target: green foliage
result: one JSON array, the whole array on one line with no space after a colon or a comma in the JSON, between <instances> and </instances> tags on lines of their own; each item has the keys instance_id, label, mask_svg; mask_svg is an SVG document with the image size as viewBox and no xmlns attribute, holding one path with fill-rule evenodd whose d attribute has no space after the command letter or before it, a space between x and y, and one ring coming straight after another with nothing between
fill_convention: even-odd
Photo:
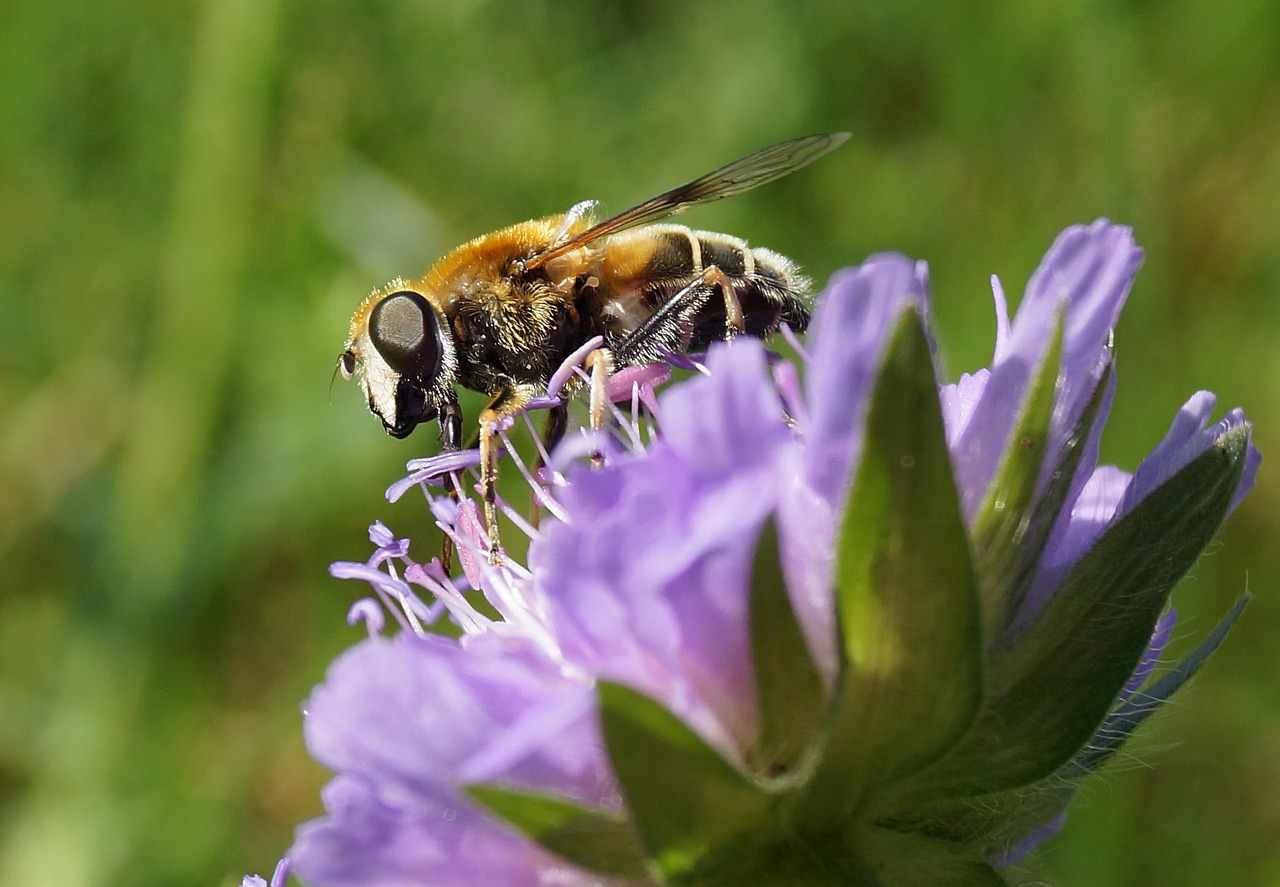
<instances>
[{"instance_id":1,"label":"green foliage","mask_svg":"<svg viewBox=\"0 0 1280 887\"><path fill-rule=\"evenodd\" d=\"M773 140L820 130L851 130L851 144L788 180L688 216L690 225L733 231L798 259L819 282L833 269L890 247L930 260L944 350L953 373L985 363L992 339L986 275L998 271L1014 296L1059 228L1103 214L1133 224L1148 257L1117 337L1121 379L1103 457L1132 469L1196 386L1249 409L1263 453L1275 453L1280 207L1276 51L1280 6L1260 0L1095 4L798 3L750 0L728 12L712 3L487 3L57 2L6 6L0 36L0 768L0 884L234 884L245 867L267 873L298 821L316 813L322 772L304 756L297 706L333 654L356 636L341 620L353 592L324 574L328 561L366 557L365 525L379 517L406 536L431 524L422 507L381 499L406 459L433 450L430 432L399 442L384 436L347 385L325 391L350 311L363 292L486 230L597 196L614 210ZM1147 726L1161 766L1112 771L1104 800L1077 810L1034 874L1061 886L1264 884L1280 881L1276 691L1280 664L1280 563L1273 554L1277 489L1264 465L1261 484L1175 598L1189 636L1214 622L1248 581L1262 592L1230 644L1188 692L1183 711Z\"/></svg>"}]
</instances>

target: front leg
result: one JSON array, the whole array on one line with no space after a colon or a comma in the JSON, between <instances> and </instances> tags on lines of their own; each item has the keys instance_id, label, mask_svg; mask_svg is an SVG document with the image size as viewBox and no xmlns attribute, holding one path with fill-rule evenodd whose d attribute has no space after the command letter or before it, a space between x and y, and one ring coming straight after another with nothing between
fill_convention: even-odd
<instances>
[{"instance_id":1,"label":"front leg","mask_svg":"<svg viewBox=\"0 0 1280 887\"><path fill-rule=\"evenodd\" d=\"M458 401L454 399L445 403L438 411L439 438L442 451L453 452L461 449L462 437L463 415ZM447 576L452 570L453 542L446 532L442 537L440 559L442 568ZM447 495L456 504L462 496L462 491L454 473L449 473L446 478Z\"/></svg>"},{"instance_id":2,"label":"front leg","mask_svg":"<svg viewBox=\"0 0 1280 887\"><path fill-rule=\"evenodd\" d=\"M492 565L502 562L496 507L498 470L497 435L496 424L521 412L530 401L541 392L536 386L516 385L500 391L480 415L479 433L481 480L486 529L490 540L489 561Z\"/></svg>"},{"instance_id":3,"label":"front leg","mask_svg":"<svg viewBox=\"0 0 1280 887\"><path fill-rule=\"evenodd\" d=\"M454 399L445 403L438 411L439 434L441 446L444 451L451 452L461 449L462 439L463 414L458 400Z\"/></svg>"}]
</instances>

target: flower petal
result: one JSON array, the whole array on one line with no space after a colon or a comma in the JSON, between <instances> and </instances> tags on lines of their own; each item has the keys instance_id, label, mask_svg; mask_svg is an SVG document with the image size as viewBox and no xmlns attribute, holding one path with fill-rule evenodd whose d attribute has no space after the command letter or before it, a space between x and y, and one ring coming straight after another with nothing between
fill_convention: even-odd
<instances>
[{"instance_id":1,"label":"flower petal","mask_svg":"<svg viewBox=\"0 0 1280 887\"><path fill-rule=\"evenodd\" d=\"M836 516L844 501L850 474L861 453L864 416L877 372L894 325L909 303L924 312L928 301L927 266L898 254L876 254L861 265L835 274L817 303L810 335L805 387L809 415L802 425L804 450L783 451L775 470L786 482L779 507L780 550L794 610L817 664L828 682L834 679L839 664L831 615Z\"/></svg>"},{"instance_id":2,"label":"flower petal","mask_svg":"<svg viewBox=\"0 0 1280 887\"><path fill-rule=\"evenodd\" d=\"M1237 408L1231 411L1218 422L1210 425L1209 419L1217 399L1211 392L1201 391L1194 394L1179 411L1166 435L1138 469L1119 509L1119 514L1126 513L1198 455L1206 450L1230 430L1247 424L1242 411ZM1242 496L1252 486L1260 457L1251 443L1245 472L1232 503L1232 509Z\"/></svg>"},{"instance_id":3,"label":"flower petal","mask_svg":"<svg viewBox=\"0 0 1280 887\"><path fill-rule=\"evenodd\" d=\"M856 463L861 447L861 428L873 383L892 330L907 304L917 305L923 315L928 302L927 266L894 253L875 255L856 268L835 273L816 306L809 343L810 358L805 387L810 408L810 421L804 429L807 453L807 478L812 488L825 494L832 503L842 503L851 467Z\"/></svg>"},{"instance_id":4,"label":"flower petal","mask_svg":"<svg viewBox=\"0 0 1280 887\"><path fill-rule=\"evenodd\" d=\"M370 639L336 659L305 710L307 743L315 758L341 773L324 791L327 816L302 826L291 855L302 878L316 885L399 885L546 884L539 871L566 867L526 838L481 811L457 791L461 782L498 780L527 788L554 792L592 805L617 806L617 792L602 752L590 683L566 679L523 640L486 635L468 638L465 644L444 638L403 633L390 640Z\"/></svg>"},{"instance_id":5,"label":"flower petal","mask_svg":"<svg viewBox=\"0 0 1280 887\"><path fill-rule=\"evenodd\" d=\"M296 872L305 883L319 887L472 887L479 884L500 884L512 887L543 887L548 872L570 868L533 843L442 786L425 786L416 792L412 806L385 800L377 783L348 773L336 777L321 793L328 815L300 826L292 852ZM562 882L583 887L601 884L599 877L575 871L572 879Z\"/></svg>"},{"instance_id":6,"label":"flower petal","mask_svg":"<svg viewBox=\"0 0 1280 887\"><path fill-rule=\"evenodd\" d=\"M1074 505L1055 528L1030 591L1011 632L1015 636L1027 627L1057 588L1066 574L1105 530L1130 512L1152 493L1196 458L1217 444L1229 433L1248 424L1240 410L1233 410L1217 423L1210 424L1209 417L1215 404L1214 395L1203 391L1196 394L1182 407L1165 436L1131 478L1119 469L1103 466L1090 475ZM1261 457L1250 440L1244 466L1227 514L1252 486Z\"/></svg>"},{"instance_id":7,"label":"flower petal","mask_svg":"<svg viewBox=\"0 0 1280 887\"><path fill-rule=\"evenodd\" d=\"M972 516L991 482L1006 446L1032 374L1050 343L1058 313L1066 304L1060 395L1051 424L1051 442L1046 451L1045 474L1053 468L1065 440L1086 405L1101 374L1110 335L1143 255L1133 242L1131 230L1100 219L1091 225L1070 227L1059 236L1032 277L1008 335L1000 344L979 403L971 412L963 434L955 442L966 458L958 461L958 478L967 515Z\"/></svg>"},{"instance_id":8,"label":"flower petal","mask_svg":"<svg viewBox=\"0 0 1280 887\"><path fill-rule=\"evenodd\" d=\"M305 733L312 756L333 769L376 780L382 799L412 807L419 792L458 780L503 779L531 788L557 791L594 802L611 796L612 790L590 704L591 685L565 678L524 640L487 634L468 638L465 644L437 636L418 637L404 632L390 640L372 639L357 645L336 660L306 706Z\"/></svg>"},{"instance_id":9,"label":"flower petal","mask_svg":"<svg viewBox=\"0 0 1280 887\"><path fill-rule=\"evenodd\" d=\"M530 566L547 593L559 647L567 660L595 675L622 682L664 701L727 753L737 753L752 742L755 719L745 593L754 540L778 496L776 465L779 451L794 445L775 392L769 385L763 349L751 339L711 350L708 375L688 382L661 399L667 436L652 444L643 458L620 458L604 471L578 470L560 496L569 522L548 524L530 549Z\"/></svg>"}]
</instances>

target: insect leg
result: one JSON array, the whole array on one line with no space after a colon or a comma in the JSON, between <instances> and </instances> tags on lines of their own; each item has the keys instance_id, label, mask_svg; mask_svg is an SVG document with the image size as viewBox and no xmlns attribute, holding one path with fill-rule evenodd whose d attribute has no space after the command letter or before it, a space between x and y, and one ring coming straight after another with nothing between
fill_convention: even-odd
<instances>
[{"instance_id":1,"label":"insect leg","mask_svg":"<svg viewBox=\"0 0 1280 887\"><path fill-rule=\"evenodd\" d=\"M702 273L702 278L716 286L720 289L724 299L726 316L726 339L732 338L745 332L745 320L739 297L731 279L722 269L712 264Z\"/></svg>"},{"instance_id":2,"label":"insect leg","mask_svg":"<svg viewBox=\"0 0 1280 887\"><path fill-rule=\"evenodd\" d=\"M661 360L666 354L685 350L692 333L692 327L697 314L710 298L712 289L719 289L724 300L726 319L725 339L731 338L745 331L745 319L737 291L729 275L715 264L706 268L690 283L674 293L647 319L634 330L616 349L617 365L630 366Z\"/></svg>"},{"instance_id":3,"label":"insect leg","mask_svg":"<svg viewBox=\"0 0 1280 887\"><path fill-rule=\"evenodd\" d=\"M481 463L481 480L486 529L490 540L489 560L491 564L499 564L502 560L497 519L496 488L498 476L497 423L520 412L539 391L534 387L514 387L500 391L480 415L479 443Z\"/></svg>"},{"instance_id":4,"label":"insect leg","mask_svg":"<svg viewBox=\"0 0 1280 887\"><path fill-rule=\"evenodd\" d=\"M608 348L599 348L588 355L584 364L591 371L589 398L589 417L592 430L597 432L602 429L609 409L608 388L608 381L614 370L614 356ZM593 466L600 467L603 463L603 453L595 450L591 457Z\"/></svg>"},{"instance_id":5,"label":"insect leg","mask_svg":"<svg viewBox=\"0 0 1280 887\"><path fill-rule=\"evenodd\" d=\"M463 416L460 406L455 399L446 403L438 412L439 435L442 451L455 451L461 449ZM453 542L445 533L442 538L440 559L442 568L447 576L452 570ZM447 495L455 504L461 499L461 490L454 474L450 473L446 478Z\"/></svg>"},{"instance_id":6,"label":"insect leg","mask_svg":"<svg viewBox=\"0 0 1280 887\"><path fill-rule=\"evenodd\" d=\"M684 351L692 334L692 328L695 315L704 305L710 294L701 274L691 283L677 291L615 348L616 363L621 366L632 366L663 360L667 354Z\"/></svg>"},{"instance_id":7,"label":"insect leg","mask_svg":"<svg viewBox=\"0 0 1280 887\"><path fill-rule=\"evenodd\" d=\"M568 424L568 411L566 406L560 405L549 408L542 438L544 448L549 455L554 448L563 438L567 430ZM538 464L539 468L543 467L540 459Z\"/></svg>"},{"instance_id":8,"label":"insect leg","mask_svg":"<svg viewBox=\"0 0 1280 887\"><path fill-rule=\"evenodd\" d=\"M589 400L590 424L593 431L598 431L603 428L604 422L608 409L608 395L607 391L608 381L614 370L613 354L606 348L599 348L588 355L585 361L585 367L591 371Z\"/></svg>"},{"instance_id":9,"label":"insect leg","mask_svg":"<svg viewBox=\"0 0 1280 887\"><path fill-rule=\"evenodd\" d=\"M456 451L461 448L462 440L463 415L459 404L455 399L446 402L438 411L439 436L442 449L446 451Z\"/></svg>"}]
</instances>

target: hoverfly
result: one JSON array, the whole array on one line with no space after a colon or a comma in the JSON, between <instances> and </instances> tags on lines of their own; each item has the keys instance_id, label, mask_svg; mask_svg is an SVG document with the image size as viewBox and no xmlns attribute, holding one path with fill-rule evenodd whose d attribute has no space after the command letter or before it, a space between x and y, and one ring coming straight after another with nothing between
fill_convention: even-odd
<instances>
[{"instance_id":1,"label":"hoverfly","mask_svg":"<svg viewBox=\"0 0 1280 887\"><path fill-rule=\"evenodd\" d=\"M605 345L590 355L592 423L598 426L604 414L604 380L613 370L662 360L666 355L696 352L740 334L766 338L784 324L801 333L810 316L802 299L811 285L790 259L732 236L658 222L692 207L733 196L788 175L840 146L849 134L827 133L793 139L757 151L600 222L593 223L594 202L579 203L565 213L523 222L476 238L442 257L418 280L397 279L367 295L356 308L338 370L347 380L358 374L368 405L390 435L403 439L425 420L437 419L442 448L454 451L462 447L463 417L457 396L458 385L492 397L479 418L480 470L492 561L500 561L495 508L497 468L494 424L519 413L533 398L545 393L550 376L570 354L597 335ZM546 432L548 449L563 436L568 418L563 406L552 409Z\"/></svg>"}]
</instances>

